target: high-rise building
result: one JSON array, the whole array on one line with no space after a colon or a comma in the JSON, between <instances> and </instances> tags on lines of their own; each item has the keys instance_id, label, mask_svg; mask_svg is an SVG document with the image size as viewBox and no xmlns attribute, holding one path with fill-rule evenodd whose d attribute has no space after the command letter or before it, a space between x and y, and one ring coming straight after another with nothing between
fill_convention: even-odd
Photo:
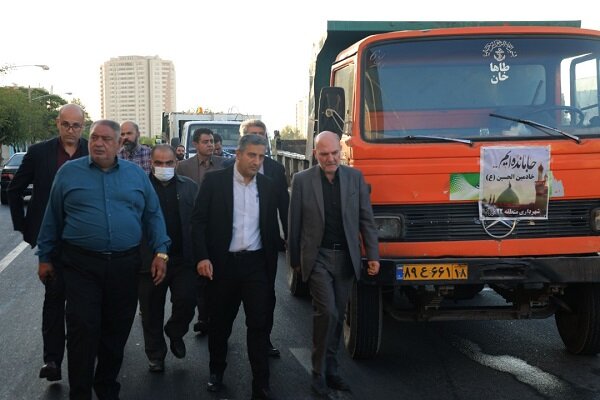
<instances>
[{"instance_id":1,"label":"high-rise building","mask_svg":"<svg viewBox=\"0 0 600 400\"><path fill-rule=\"evenodd\" d=\"M138 124L142 135L153 137L161 135L162 112L174 112L176 108L176 85L174 64L170 61L161 59L157 56L122 56L113 58L103 64L100 69L101 91L101 110L102 118L122 122L126 120L132 120Z\"/></svg>"}]
</instances>

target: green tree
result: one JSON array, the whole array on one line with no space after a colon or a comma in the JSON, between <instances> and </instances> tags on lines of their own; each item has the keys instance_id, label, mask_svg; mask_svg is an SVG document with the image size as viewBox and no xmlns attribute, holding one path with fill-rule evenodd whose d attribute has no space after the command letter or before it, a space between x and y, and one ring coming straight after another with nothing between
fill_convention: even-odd
<instances>
[{"instance_id":1,"label":"green tree","mask_svg":"<svg viewBox=\"0 0 600 400\"><path fill-rule=\"evenodd\" d=\"M12 146L18 150L24 149L27 144L32 143L56 136L58 132L55 122L58 115L58 109L67 102L62 97L48 93L45 89L37 88L11 87L0 87L0 144Z\"/></svg>"},{"instance_id":2,"label":"green tree","mask_svg":"<svg viewBox=\"0 0 600 400\"><path fill-rule=\"evenodd\" d=\"M16 146L23 145L27 140L27 120L26 111L28 108L28 99L26 94L19 90L14 88L0 87L0 144Z\"/></svg>"},{"instance_id":3,"label":"green tree","mask_svg":"<svg viewBox=\"0 0 600 400\"><path fill-rule=\"evenodd\" d=\"M301 134L299 129L294 127L290 125L286 125L286 126L282 128L280 132L280 136L282 140L291 140L304 139L305 137Z\"/></svg>"}]
</instances>

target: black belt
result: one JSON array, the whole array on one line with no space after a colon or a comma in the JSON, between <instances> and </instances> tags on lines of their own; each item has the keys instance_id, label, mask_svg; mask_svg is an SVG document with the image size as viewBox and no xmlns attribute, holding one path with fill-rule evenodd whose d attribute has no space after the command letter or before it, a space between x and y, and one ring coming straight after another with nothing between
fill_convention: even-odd
<instances>
[{"instance_id":1,"label":"black belt","mask_svg":"<svg viewBox=\"0 0 600 400\"><path fill-rule=\"evenodd\" d=\"M245 257L262 254L263 250L264 249L260 249L256 250L244 250L236 252L228 252L229 256L234 257Z\"/></svg>"},{"instance_id":2,"label":"black belt","mask_svg":"<svg viewBox=\"0 0 600 400\"><path fill-rule=\"evenodd\" d=\"M347 250L347 246L346 244L338 243L322 243L320 247L332 250L341 251Z\"/></svg>"},{"instance_id":3,"label":"black belt","mask_svg":"<svg viewBox=\"0 0 600 400\"><path fill-rule=\"evenodd\" d=\"M104 259L113 259L125 257L130 256L135 254L139 254L140 249L138 245L134 247L123 251L95 251L89 250L73 244L63 241L62 244L62 248L82 254L87 256Z\"/></svg>"}]
</instances>

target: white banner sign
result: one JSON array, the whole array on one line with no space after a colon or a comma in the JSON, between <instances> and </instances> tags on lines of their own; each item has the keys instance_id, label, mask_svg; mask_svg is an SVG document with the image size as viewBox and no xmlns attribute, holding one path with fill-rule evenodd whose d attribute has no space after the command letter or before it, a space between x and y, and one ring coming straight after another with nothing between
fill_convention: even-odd
<instances>
[{"instance_id":1,"label":"white banner sign","mask_svg":"<svg viewBox=\"0 0 600 400\"><path fill-rule=\"evenodd\" d=\"M480 172L479 210L480 220L498 220L547 219L547 215L549 196L549 178L550 146L538 146L536 147L482 147L480 162L481 167Z\"/></svg>"}]
</instances>

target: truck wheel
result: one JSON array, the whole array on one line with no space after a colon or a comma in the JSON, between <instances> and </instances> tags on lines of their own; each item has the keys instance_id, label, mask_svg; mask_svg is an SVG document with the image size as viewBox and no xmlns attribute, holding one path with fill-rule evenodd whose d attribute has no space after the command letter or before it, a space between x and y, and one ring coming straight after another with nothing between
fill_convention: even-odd
<instances>
[{"instance_id":1,"label":"truck wheel","mask_svg":"<svg viewBox=\"0 0 600 400\"><path fill-rule=\"evenodd\" d=\"M571 285L565 289L565 294L560 298L571 308L571 312L560 307L555 314L556 324L560 335L568 351L574 354L583 355L594 355L600 352L600 284L582 284L580 285Z\"/></svg>"},{"instance_id":2,"label":"truck wheel","mask_svg":"<svg viewBox=\"0 0 600 400\"><path fill-rule=\"evenodd\" d=\"M288 272L287 277L289 290L292 295L298 297L302 297L307 296L309 292L307 283L302 281L302 277L300 272L296 272L288 264Z\"/></svg>"},{"instance_id":3,"label":"truck wheel","mask_svg":"<svg viewBox=\"0 0 600 400\"><path fill-rule=\"evenodd\" d=\"M363 359L375 357L379 351L381 341L382 323L382 303L381 288L377 286L365 285L359 282L354 282L351 294L346 310L344 325L344 337L345 345L352 358L357 359Z\"/></svg>"}]
</instances>

